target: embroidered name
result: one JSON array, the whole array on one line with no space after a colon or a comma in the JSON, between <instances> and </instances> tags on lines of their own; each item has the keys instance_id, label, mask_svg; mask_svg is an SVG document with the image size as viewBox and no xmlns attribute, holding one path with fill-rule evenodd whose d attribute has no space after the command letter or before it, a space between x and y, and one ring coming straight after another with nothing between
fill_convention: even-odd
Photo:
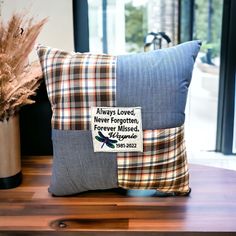
<instances>
[{"instance_id":1,"label":"embroidered name","mask_svg":"<svg viewBox=\"0 0 236 236\"><path fill-rule=\"evenodd\" d=\"M91 127L93 139L94 151L97 152L143 152L143 136L141 114L141 107L91 107Z\"/></svg>"}]
</instances>

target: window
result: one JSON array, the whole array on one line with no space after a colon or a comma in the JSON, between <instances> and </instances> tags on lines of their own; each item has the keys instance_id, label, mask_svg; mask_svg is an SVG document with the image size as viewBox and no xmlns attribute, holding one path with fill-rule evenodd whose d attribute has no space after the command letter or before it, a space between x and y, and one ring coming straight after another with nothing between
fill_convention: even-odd
<instances>
[{"instance_id":1,"label":"window","mask_svg":"<svg viewBox=\"0 0 236 236\"><path fill-rule=\"evenodd\" d=\"M215 150L216 146L217 121L218 107L219 74L220 62L221 34L221 27L223 7L223 0L195 0L193 7L192 30L193 28L193 39L200 39L202 42L202 46L196 62L193 74L192 81L189 93L189 100L186 108L187 120L187 133L190 138L186 138L189 142L188 148L193 152L202 151ZM182 4L190 4L186 1L183 1ZM186 7L181 7L186 10Z\"/></svg>"},{"instance_id":2,"label":"window","mask_svg":"<svg viewBox=\"0 0 236 236\"><path fill-rule=\"evenodd\" d=\"M93 0L88 0L89 10L89 24L90 46L90 51L95 52L102 52L116 54L120 54L134 52L140 52L144 50L144 39L148 32L157 32L164 31L172 40L173 45L177 43L178 29L178 1L174 0L168 0L164 1L160 0L99 0L101 1Z\"/></svg>"},{"instance_id":3,"label":"window","mask_svg":"<svg viewBox=\"0 0 236 236\"><path fill-rule=\"evenodd\" d=\"M187 117L186 126L187 133L192 138L187 138L190 142L188 146L194 151L201 151L216 150L216 138L221 136L217 130L219 130L219 125L217 127L217 118L219 123L218 108L219 98L219 72L221 57L221 34L223 7L225 2L234 2L230 0L147 0L88 0L89 12L89 23L90 51L100 53L122 54L143 51L144 39L148 32L157 32L164 31L172 39L172 45L189 40L198 39L202 40L202 47L196 62L186 110Z\"/></svg>"}]
</instances>

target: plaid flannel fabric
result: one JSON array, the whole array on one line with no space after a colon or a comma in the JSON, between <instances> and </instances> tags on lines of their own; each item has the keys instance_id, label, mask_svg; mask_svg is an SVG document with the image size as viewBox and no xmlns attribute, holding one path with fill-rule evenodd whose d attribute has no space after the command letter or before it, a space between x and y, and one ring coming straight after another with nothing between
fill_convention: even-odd
<instances>
[{"instance_id":1,"label":"plaid flannel fabric","mask_svg":"<svg viewBox=\"0 0 236 236\"><path fill-rule=\"evenodd\" d=\"M52 128L62 130L90 130L90 107L97 106L111 107L116 105L116 57L111 55L82 53L70 53L42 46L38 46L37 50L45 78L48 96L53 110L52 123ZM144 153L131 152L125 153L117 153L118 183L120 187L128 189L156 189L160 191L184 194L189 193L189 177L184 139L184 127L170 128L158 130L143 130Z\"/></svg>"},{"instance_id":2,"label":"plaid flannel fabric","mask_svg":"<svg viewBox=\"0 0 236 236\"><path fill-rule=\"evenodd\" d=\"M116 106L116 100L115 96L116 92L116 80L115 76L116 72L116 57L111 55L82 53L69 53L39 45L37 49L44 74L49 99L51 103L53 112L52 121L52 126L54 129L69 130L90 130L90 107L95 106Z\"/></svg>"},{"instance_id":3,"label":"plaid flannel fabric","mask_svg":"<svg viewBox=\"0 0 236 236\"><path fill-rule=\"evenodd\" d=\"M173 192L181 194L185 194L189 192L189 175L187 166L186 153L184 139L184 128L182 127L173 128L157 130L144 130L143 136L144 146L144 153L117 153L118 177L119 186L128 189L156 189L165 192Z\"/></svg>"}]
</instances>

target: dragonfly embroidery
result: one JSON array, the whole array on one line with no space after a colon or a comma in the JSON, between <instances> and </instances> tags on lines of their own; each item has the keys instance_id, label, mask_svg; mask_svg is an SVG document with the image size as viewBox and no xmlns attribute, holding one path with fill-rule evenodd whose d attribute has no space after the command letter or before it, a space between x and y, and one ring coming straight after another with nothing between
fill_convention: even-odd
<instances>
[{"instance_id":1,"label":"dragonfly embroidery","mask_svg":"<svg viewBox=\"0 0 236 236\"><path fill-rule=\"evenodd\" d=\"M105 144L109 147L113 149L115 148L114 142L115 143L119 142L117 140L109 139L110 138L105 136L101 133L103 132L98 131L98 135L100 136L95 136L96 140L99 140L97 141L102 142L102 146L101 147L102 149Z\"/></svg>"}]
</instances>

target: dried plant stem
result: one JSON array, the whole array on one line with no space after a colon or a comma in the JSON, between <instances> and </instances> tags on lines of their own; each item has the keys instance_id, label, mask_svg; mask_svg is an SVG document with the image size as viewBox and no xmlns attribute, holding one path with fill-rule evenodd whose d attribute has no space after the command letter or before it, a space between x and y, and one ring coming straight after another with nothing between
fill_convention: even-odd
<instances>
[{"instance_id":1,"label":"dried plant stem","mask_svg":"<svg viewBox=\"0 0 236 236\"><path fill-rule=\"evenodd\" d=\"M22 14L14 14L6 25L0 22L0 121L7 119L16 112L24 105L35 102L28 97L35 94L35 90L39 87L40 81L42 74L39 63L35 63L30 65L28 63L28 57L34 46L37 37L46 21L46 18L36 23L33 23L33 18L26 18L26 15Z\"/></svg>"}]
</instances>

